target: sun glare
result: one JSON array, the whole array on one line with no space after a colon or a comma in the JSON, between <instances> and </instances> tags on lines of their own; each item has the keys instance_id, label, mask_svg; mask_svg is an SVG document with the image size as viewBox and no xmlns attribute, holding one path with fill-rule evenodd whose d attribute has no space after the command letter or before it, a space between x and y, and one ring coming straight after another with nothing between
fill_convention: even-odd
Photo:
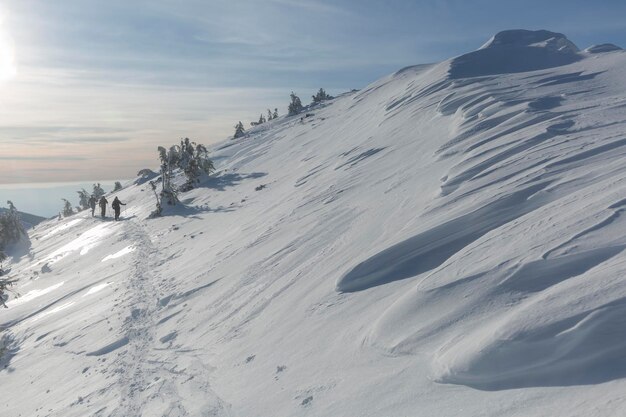
<instances>
[{"instance_id":1,"label":"sun glare","mask_svg":"<svg viewBox=\"0 0 626 417\"><path fill-rule=\"evenodd\" d=\"M15 63L15 59L14 42L10 35L6 30L3 24L2 16L0 13L0 82L8 81L16 75L17 71Z\"/></svg>"}]
</instances>

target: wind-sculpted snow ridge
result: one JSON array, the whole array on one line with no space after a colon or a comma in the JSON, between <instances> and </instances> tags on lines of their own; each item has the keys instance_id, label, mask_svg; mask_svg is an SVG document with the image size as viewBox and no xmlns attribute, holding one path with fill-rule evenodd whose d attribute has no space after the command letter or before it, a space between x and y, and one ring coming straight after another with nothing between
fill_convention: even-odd
<instances>
[{"instance_id":1,"label":"wind-sculpted snow ridge","mask_svg":"<svg viewBox=\"0 0 626 417\"><path fill-rule=\"evenodd\" d=\"M162 218L147 219L155 204L151 187L133 180L118 194L126 204L120 223L93 217L86 211L66 219L46 221L31 230L32 252L3 264L18 281L19 299L9 293L8 308L0 310L0 368L1 415L93 416L414 416L621 416L626 405L626 233L626 105L625 52L606 47L578 51L563 35L545 31L505 31L477 51L440 63L407 67L368 86L306 110L308 117L281 117L249 130L247 136L213 146L216 174L180 196L181 205L165 208Z\"/></svg>"},{"instance_id":2,"label":"wind-sculpted snow ridge","mask_svg":"<svg viewBox=\"0 0 626 417\"><path fill-rule=\"evenodd\" d=\"M451 78L457 79L461 78L502 74L526 72L556 67L573 63L582 58L577 47L562 34L541 30L537 31L519 30L502 31L496 35L488 42L476 51L454 58L451 62L449 73Z\"/></svg>"},{"instance_id":3,"label":"wind-sculpted snow ridge","mask_svg":"<svg viewBox=\"0 0 626 417\"><path fill-rule=\"evenodd\" d=\"M368 339L373 345L393 355L423 352L426 346L433 350L432 379L492 391L512 388L598 384L626 378L626 329L624 320L626 284L623 278L626 266L623 212L624 208L626 144L626 83L617 74L617 68L626 62L626 54L621 53L601 64L584 61L555 70L455 81L437 105L437 111L453 119L451 133L436 152L441 161L453 162L442 178L440 198L433 200L423 219L423 231L376 254L354 267L340 279L337 286L340 291L356 291L411 277L420 277L417 289L403 296L380 317ZM516 42L498 41L499 35L485 49L498 49L538 41L527 37ZM565 43L566 55L577 54L571 63L585 58ZM456 59L451 62L451 77L455 77ZM491 200L496 194L505 207ZM471 58L484 63L484 57L476 55ZM536 187L539 193L523 193Z\"/></svg>"},{"instance_id":4,"label":"wind-sculpted snow ridge","mask_svg":"<svg viewBox=\"0 0 626 417\"><path fill-rule=\"evenodd\" d=\"M622 51L624 50L620 47L616 45L609 43L604 43L606 44L594 45L585 49L585 52L592 53L602 53L611 52Z\"/></svg>"}]
</instances>

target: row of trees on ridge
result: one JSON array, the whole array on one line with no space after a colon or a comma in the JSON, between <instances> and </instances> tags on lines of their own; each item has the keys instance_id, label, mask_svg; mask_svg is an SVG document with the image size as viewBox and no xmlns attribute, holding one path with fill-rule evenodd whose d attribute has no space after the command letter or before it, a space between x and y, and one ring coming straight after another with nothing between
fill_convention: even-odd
<instances>
[{"instance_id":1,"label":"row of trees on ridge","mask_svg":"<svg viewBox=\"0 0 626 417\"><path fill-rule=\"evenodd\" d=\"M304 107L299 96L292 91L290 95L290 102L288 105L288 116L292 116L298 114L304 110ZM257 122L250 122L251 126L257 126L271 120L278 118L278 111L276 107L272 113L270 109L267 110L267 119L262 112ZM312 96L312 102L309 106L313 106L327 100L333 99L334 97L326 93L324 89L320 88L316 94ZM233 136L234 139L244 136L246 133L243 122L239 121L235 126L235 132Z\"/></svg>"}]
</instances>

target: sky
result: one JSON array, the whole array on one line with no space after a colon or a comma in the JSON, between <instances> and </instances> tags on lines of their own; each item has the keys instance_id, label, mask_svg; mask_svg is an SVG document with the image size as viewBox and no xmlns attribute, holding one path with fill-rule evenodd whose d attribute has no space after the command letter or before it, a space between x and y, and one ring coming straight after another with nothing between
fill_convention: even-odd
<instances>
[{"instance_id":1,"label":"sky","mask_svg":"<svg viewBox=\"0 0 626 417\"><path fill-rule=\"evenodd\" d=\"M564 33L581 48L608 41L626 47L626 1L479 1L321 0L132 0L0 0L0 184L111 180L134 177L138 169L158 167L156 146L176 144L183 136L206 145L224 140L234 132L233 126L240 120L247 126L269 108L285 113L291 91L297 92L306 104L320 86L332 94L362 87L405 66L439 61L476 49L497 31L516 28L545 29Z\"/></svg>"}]
</instances>

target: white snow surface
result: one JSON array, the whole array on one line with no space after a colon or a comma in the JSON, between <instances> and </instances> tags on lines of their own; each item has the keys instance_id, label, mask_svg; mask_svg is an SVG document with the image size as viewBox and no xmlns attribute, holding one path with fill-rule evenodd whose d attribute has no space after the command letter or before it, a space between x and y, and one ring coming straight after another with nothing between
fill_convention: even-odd
<instances>
[{"instance_id":1,"label":"white snow surface","mask_svg":"<svg viewBox=\"0 0 626 417\"><path fill-rule=\"evenodd\" d=\"M127 205L120 222L92 218L87 210L67 219L46 221L31 231L31 254L13 258L10 276L18 278L19 299L11 295L8 309L0 310L0 416L525 416L623 416L626 405L626 89L626 53L613 47L608 54L577 50L565 37L513 30L475 52L434 65L410 67L307 111L310 117L283 117L254 128L245 137L220 143L211 151L219 172L180 197L183 203L157 219L146 219L155 206L149 185L131 182L117 194Z\"/></svg>"}]
</instances>

